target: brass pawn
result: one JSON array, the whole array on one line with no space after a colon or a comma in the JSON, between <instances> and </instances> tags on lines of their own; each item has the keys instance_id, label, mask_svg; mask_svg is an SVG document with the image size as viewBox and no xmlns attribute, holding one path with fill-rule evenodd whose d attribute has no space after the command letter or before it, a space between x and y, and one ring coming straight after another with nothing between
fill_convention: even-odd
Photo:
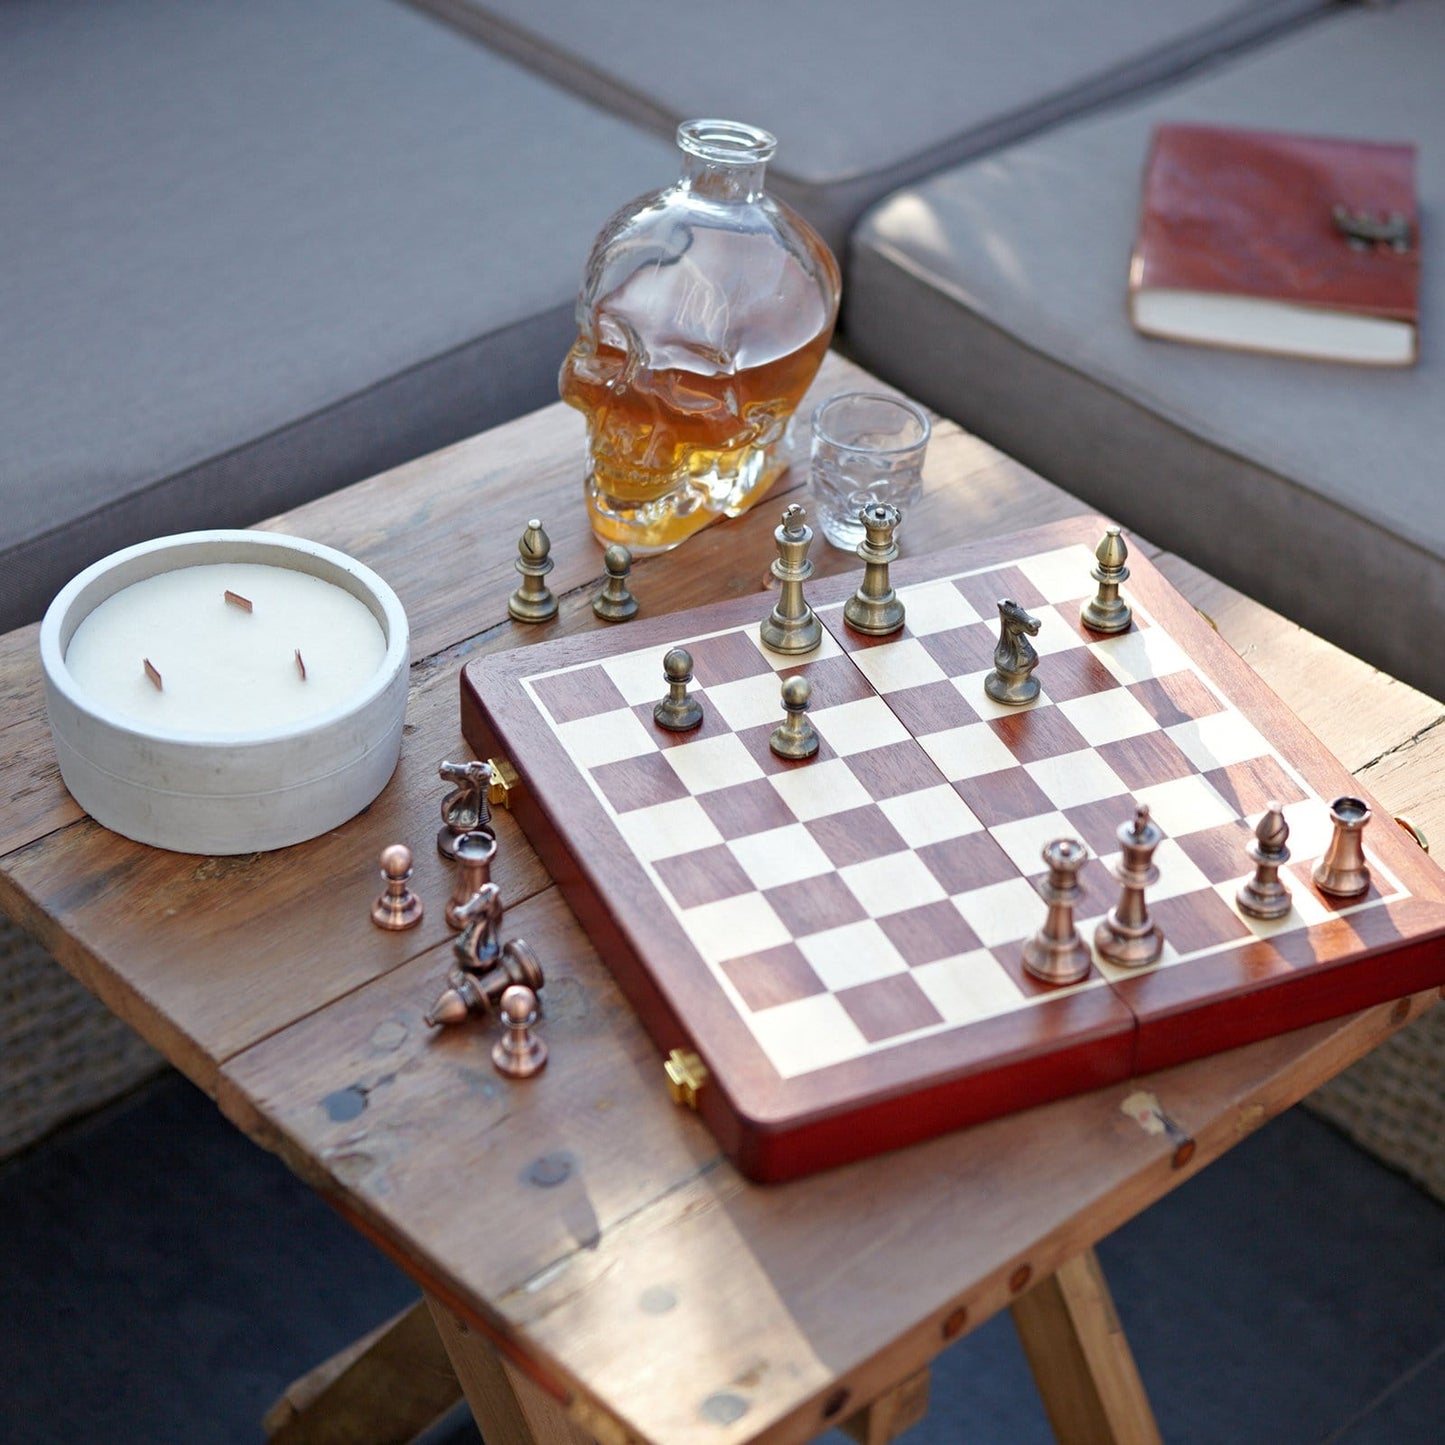
<instances>
[{"instance_id":1,"label":"brass pawn","mask_svg":"<svg viewBox=\"0 0 1445 1445\"><path fill-rule=\"evenodd\" d=\"M604 554L605 582L592 604L594 614L604 621L619 622L630 620L638 614L639 602L626 586L632 563L632 553L622 544L615 543L608 546Z\"/></svg>"}]
</instances>

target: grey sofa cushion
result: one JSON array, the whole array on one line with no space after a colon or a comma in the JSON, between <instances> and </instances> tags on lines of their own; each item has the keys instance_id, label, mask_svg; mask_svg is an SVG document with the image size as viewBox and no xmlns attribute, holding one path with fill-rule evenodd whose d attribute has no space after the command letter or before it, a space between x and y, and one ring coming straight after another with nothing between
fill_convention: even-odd
<instances>
[{"instance_id":1,"label":"grey sofa cushion","mask_svg":"<svg viewBox=\"0 0 1445 1445\"><path fill-rule=\"evenodd\" d=\"M1445 486L1441 458L1445 453L1445 261L1436 227L1445 209L1445 7L1431 0L1406 0L1386 8L1343 12L1187 84L1021 144L891 198L859 229L847 302L847 330L861 360L1120 520L1406 680L1445 697ZM1423 220L1422 357L1416 368L1377 370L1213 350L1141 337L1128 324L1124 297L1143 163L1152 125L1164 118L1417 142Z\"/></svg>"},{"instance_id":2,"label":"grey sofa cushion","mask_svg":"<svg viewBox=\"0 0 1445 1445\"><path fill-rule=\"evenodd\" d=\"M31 620L78 568L122 543L189 527L245 524L556 398L556 370L572 334L573 300L590 240L614 207L675 175L674 148L564 93L431 18L393 0L127 0L13 0L0 7L0 216L0 628Z\"/></svg>"},{"instance_id":3,"label":"grey sofa cushion","mask_svg":"<svg viewBox=\"0 0 1445 1445\"><path fill-rule=\"evenodd\" d=\"M779 153L769 169L772 191L801 210L841 255L848 229L867 206L900 185L1015 138L1090 104L1164 77L1324 7L1329 0L1112 0L1105 6L1060 0L734 0L724 5L675 0L418 0L561 83L667 135L689 116L721 115L763 126L779 136Z\"/></svg>"}]
</instances>

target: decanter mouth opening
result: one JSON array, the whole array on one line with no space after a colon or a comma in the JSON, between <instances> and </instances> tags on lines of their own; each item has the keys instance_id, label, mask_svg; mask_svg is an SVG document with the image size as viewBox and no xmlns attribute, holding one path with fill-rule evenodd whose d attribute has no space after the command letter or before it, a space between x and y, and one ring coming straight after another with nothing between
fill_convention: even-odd
<instances>
[{"instance_id":1,"label":"decanter mouth opening","mask_svg":"<svg viewBox=\"0 0 1445 1445\"><path fill-rule=\"evenodd\" d=\"M777 141L771 133L745 123L719 119L695 119L682 122L677 129L677 143L683 151L715 164L745 166L753 166L769 161L776 151Z\"/></svg>"}]
</instances>

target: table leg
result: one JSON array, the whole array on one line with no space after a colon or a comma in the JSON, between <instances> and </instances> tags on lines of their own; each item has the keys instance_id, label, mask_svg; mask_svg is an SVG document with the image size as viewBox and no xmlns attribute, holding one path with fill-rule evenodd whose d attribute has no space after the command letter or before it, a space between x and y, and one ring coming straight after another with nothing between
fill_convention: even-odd
<instances>
[{"instance_id":1,"label":"table leg","mask_svg":"<svg viewBox=\"0 0 1445 1445\"><path fill-rule=\"evenodd\" d=\"M887 1445L926 1416L929 1402L930 1370L925 1367L858 1411L841 1425L842 1430L860 1445Z\"/></svg>"},{"instance_id":2,"label":"table leg","mask_svg":"<svg viewBox=\"0 0 1445 1445\"><path fill-rule=\"evenodd\" d=\"M427 1294L431 1315L486 1445L596 1445L592 1438L570 1419L561 1405L499 1354L488 1338L459 1321L444 1304Z\"/></svg>"},{"instance_id":3,"label":"table leg","mask_svg":"<svg viewBox=\"0 0 1445 1445\"><path fill-rule=\"evenodd\" d=\"M1013 1303L1011 1314L1059 1445L1161 1445L1161 1437L1095 1252L1088 1248Z\"/></svg>"}]
</instances>

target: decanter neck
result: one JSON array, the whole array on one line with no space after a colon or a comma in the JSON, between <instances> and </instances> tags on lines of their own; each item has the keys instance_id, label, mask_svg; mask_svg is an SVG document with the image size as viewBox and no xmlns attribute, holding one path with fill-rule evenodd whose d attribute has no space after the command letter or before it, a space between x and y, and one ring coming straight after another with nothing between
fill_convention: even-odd
<instances>
[{"instance_id":1,"label":"decanter neck","mask_svg":"<svg viewBox=\"0 0 1445 1445\"><path fill-rule=\"evenodd\" d=\"M741 123L722 120L692 120L679 125L676 141L684 154L680 185L700 196L717 201L753 201L762 195L766 164L776 150L776 139L766 131Z\"/></svg>"}]
</instances>

